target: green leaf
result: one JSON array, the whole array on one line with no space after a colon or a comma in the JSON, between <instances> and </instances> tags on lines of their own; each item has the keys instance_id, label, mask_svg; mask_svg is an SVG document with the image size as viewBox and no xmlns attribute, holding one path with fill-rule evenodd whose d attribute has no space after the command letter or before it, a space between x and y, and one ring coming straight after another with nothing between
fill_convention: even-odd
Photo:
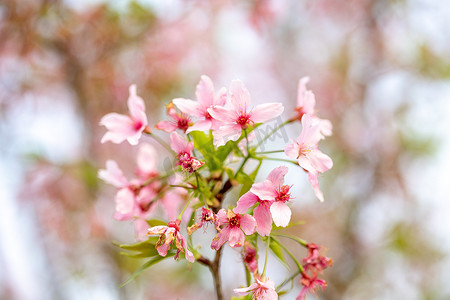
<instances>
[{"instance_id":1,"label":"green leaf","mask_svg":"<svg viewBox=\"0 0 450 300\"><path fill-rule=\"evenodd\" d=\"M294 241L295 241L301 245L301 246L306 247L308 243L304 240L295 236L291 235L283 234L274 234L275 236L284 237L288 238Z\"/></svg>"},{"instance_id":2,"label":"green leaf","mask_svg":"<svg viewBox=\"0 0 450 300\"><path fill-rule=\"evenodd\" d=\"M168 255L164 257L160 256L157 256L153 258L148 261L143 265L136 270L125 282L120 285L121 288L136 278L141 272L159 262L167 258L175 255L175 251L171 251L166 254Z\"/></svg>"},{"instance_id":3,"label":"green leaf","mask_svg":"<svg viewBox=\"0 0 450 300\"><path fill-rule=\"evenodd\" d=\"M285 260L283 253L282 247L279 245L278 241L277 241L272 238L270 240L270 248L271 250L274 254L287 269L289 269L289 267Z\"/></svg>"},{"instance_id":4,"label":"green leaf","mask_svg":"<svg viewBox=\"0 0 450 300\"><path fill-rule=\"evenodd\" d=\"M165 225L167 225L167 222L160 220L156 219L152 219L150 220L146 220L147 224L151 227Z\"/></svg>"},{"instance_id":5,"label":"green leaf","mask_svg":"<svg viewBox=\"0 0 450 300\"><path fill-rule=\"evenodd\" d=\"M136 243L136 244L129 245L113 243L114 244L119 247L125 250L136 251L142 252L147 250L150 248L154 248L157 240L159 239L156 237L152 237L148 239L148 240Z\"/></svg>"}]
</instances>

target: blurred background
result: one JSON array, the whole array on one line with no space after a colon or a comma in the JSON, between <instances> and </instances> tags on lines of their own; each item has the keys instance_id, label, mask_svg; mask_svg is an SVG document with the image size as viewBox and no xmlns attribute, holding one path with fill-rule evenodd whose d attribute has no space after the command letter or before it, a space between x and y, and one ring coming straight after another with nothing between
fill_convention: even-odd
<instances>
[{"instance_id":1,"label":"blurred background","mask_svg":"<svg viewBox=\"0 0 450 300\"><path fill-rule=\"evenodd\" d=\"M113 220L115 189L97 179L97 169L104 168L106 159L115 159L129 176L134 171L136 149L128 144L99 144L105 129L97 124L101 117L110 111L125 113L129 85L135 83L146 103L150 126L164 118L165 106L174 97L192 98L201 74L209 75L217 87L228 86L232 79L242 79L250 91L253 103L280 101L285 105L285 119L295 106L297 83L301 76L311 76L309 87L316 95L319 116L331 120L335 134L321 143L321 150L334 159L334 168L319 179L326 200L322 204L315 198L304 174L291 170L287 182L295 184L294 219L306 222L289 230L305 239L327 247L326 255L334 259L334 266L323 273L329 287L318 295L320 299L450 299L450 155L450 4L444 0L288 0L222 0L112 1L2 0L0 8L0 299L214 299L210 274L200 265L186 271L187 263L168 260L143 273L137 280L122 288L117 287L143 262L124 257L112 242L130 243L134 241L133 224ZM232 288L246 283L238 254L228 247L225 252L238 269L225 266L223 270L225 297L233 296ZM280 283L290 271L269 265L269 277ZM294 299L300 288L296 279L294 287L283 299ZM300 129L299 125L287 128L290 138L296 138ZM291 251L301 257L306 253L292 243ZM277 150L284 144L268 145Z\"/></svg>"}]
</instances>

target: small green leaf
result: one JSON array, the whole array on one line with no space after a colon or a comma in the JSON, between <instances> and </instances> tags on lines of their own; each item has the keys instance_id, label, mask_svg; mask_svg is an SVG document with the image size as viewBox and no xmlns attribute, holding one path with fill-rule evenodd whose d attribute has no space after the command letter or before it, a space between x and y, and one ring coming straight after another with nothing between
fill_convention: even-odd
<instances>
[{"instance_id":1,"label":"small green leaf","mask_svg":"<svg viewBox=\"0 0 450 300\"><path fill-rule=\"evenodd\" d=\"M161 220L156 219L152 219L150 220L146 220L147 224L151 227L164 225L168 225L166 224L168 223Z\"/></svg>"},{"instance_id":2,"label":"small green leaf","mask_svg":"<svg viewBox=\"0 0 450 300\"><path fill-rule=\"evenodd\" d=\"M164 257L160 256L157 256L153 258L148 261L143 265L136 270L125 282L120 285L121 288L130 282L140 274L141 272L155 264L167 258L175 255L175 251L171 251L166 254L168 255Z\"/></svg>"},{"instance_id":3,"label":"small green leaf","mask_svg":"<svg viewBox=\"0 0 450 300\"><path fill-rule=\"evenodd\" d=\"M271 250L274 254L287 269L289 269L289 267L285 260L283 253L282 247L279 245L278 241L277 241L272 238L271 240L270 238L270 248Z\"/></svg>"},{"instance_id":4,"label":"small green leaf","mask_svg":"<svg viewBox=\"0 0 450 300\"><path fill-rule=\"evenodd\" d=\"M128 245L113 243L114 244L119 247L125 250L136 251L142 252L147 250L150 248L154 248L157 240L159 238L155 237L147 239L149 240L130 245Z\"/></svg>"}]
</instances>

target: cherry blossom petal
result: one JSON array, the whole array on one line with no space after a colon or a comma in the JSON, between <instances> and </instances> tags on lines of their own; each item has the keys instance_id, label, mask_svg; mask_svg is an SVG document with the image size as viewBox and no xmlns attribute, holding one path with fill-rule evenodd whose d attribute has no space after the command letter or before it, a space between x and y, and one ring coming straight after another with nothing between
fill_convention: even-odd
<instances>
[{"instance_id":1,"label":"cherry blossom petal","mask_svg":"<svg viewBox=\"0 0 450 300\"><path fill-rule=\"evenodd\" d=\"M292 158L297 159L298 155L299 157L299 153L300 149L299 146L295 141L291 140L291 143L287 145L284 149L285 154L289 157Z\"/></svg>"},{"instance_id":2,"label":"cherry blossom petal","mask_svg":"<svg viewBox=\"0 0 450 300\"><path fill-rule=\"evenodd\" d=\"M276 187L274 187L273 183L269 180L265 180L265 181L258 183L253 184L250 190L250 192L251 192L257 196L262 200L274 200L277 195Z\"/></svg>"},{"instance_id":3,"label":"cherry blossom petal","mask_svg":"<svg viewBox=\"0 0 450 300\"><path fill-rule=\"evenodd\" d=\"M241 216L240 222L240 226L246 235L250 235L254 233L255 232L256 222L255 218L250 215L246 214L245 214Z\"/></svg>"},{"instance_id":4,"label":"cherry blossom petal","mask_svg":"<svg viewBox=\"0 0 450 300\"><path fill-rule=\"evenodd\" d=\"M256 123L262 123L277 117L283 112L284 108L282 104L280 103L264 103L266 104L261 104L256 106L252 111L251 120Z\"/></svg>"},{"instance_id":5,"label":"cherry blossom petal","mask_svg":"<svg viewBox=\"0 0 450 300\"><path fill-rule=\"evenodd\" d=\"M170 136L170 145L173 150L177 153L187 153L191 154L185 150L189 150L192 147L188 147L188 141L182 137L182 136L175 132L172 132Z\"/></svg>"},{"instance_id":6,"label":"cherry blossom petal","mask_svg":"<svg viewBox=\"0 0 450 300\"><path fill-rule=\"evenodd\" d=\"M246 295L251 291L259 287L257 283L253 283L249 287L241 288L237 288L232 290L237 294L241 296L245 296Z\"/></svg>"},{"instance_id":7,"label":"cherry blossom petal","mask_svg":"<svg viewBox=\"0 0 450 300\"><path fill-rule=\"evenodd\" d=\"M138 151L137 156L137 163L139 171L139 173L148 174L156 173L157 171L157 167L156 169L158 158L158 157L157 153L155 149L152 145L146 143L141 145Z\"/></svg>"},{"instance_id":8,"label":"cherry blossom petal","mask_svg":"<svg viewBox=\"0 0 450 300\"><path fill-rule=\"evenodd\" d=\"M180 233L177 234L181 237L184 250L185 250L185 257L190 263L194 263L195 259L193 253L188 249L186 240L182 237Z\"/></svg>"},{"instance_id":9,"label":"cherry blossom petal","mask_svg":"<svg viewBox=\"0 0 450 300\"><path fill-rule=\"evenodd\" d=\"M195 94L199 104L200 104L204 107L209 107L214 104L214 87L213 83L209 77L205 75L202 75L200 81L197 85Z\"/></svg>"},{"instance_id":10,"label":"cherry blossom petal","mask_svg":"<svg viewBox=\"0 0 450 300\"><path fill-rule=\"evenodd\" d=\"M146 234L147 234L149 227L148 223L143 219L135 219L134 223L135 227L135 232L136 236L139 241L143 241L147 239L148 238Z\"/></svg>"},{"instance_id":11,"label":"cherry blossom petal","mask_svg":"<svg viewBox=\"0 0 450 300\"><path fill-rule=\"evenodd\" d=\"M308 156L311 162L311 164L317 172L323 173L327 171L332 168L333 164L331 158L317 149L315 149L310 152Z\"/></svg>"},{"instance_id":12,"label":"cherry blossom petal","mask_svg":"<svg viewBox=\"0 0 450 300\"><path fill-rule=\"evenodd\" d=\"M288 171L288 168L284 166L280 166L272 170L269 174L267 178L267 180L271 181L272 182L274 186L278 187L283 185L284 181L284 178Z\"/></svg>"},{"instance_id":13,"label":"cherry blossom petal","mask_svg":"<svg viewBox=\"0 0 450 300\"><path fill-rule=\"evenodd\" d=\"M300 145L304 144L305 145L317 145L318 143L322 138L322 136L320 132L320 127L311 115L304 115L302 118L302 129L301 133L298 138L297 141Z\"/></svg>"},{"instance_id":14,"label":"cherry blossom petal","mask_svg":"<svg viewBox=\"0 0 450 300\"><path fill-rule=\"evenodd\" d=\"M172 190L168 190L164 195L159 201L160 204L166 213L168 219L171 220L176 219L177 216L179 211L178 210L182 202L182 199L178 193Z\"/></svg>"},{"instance_id":15,"label":"cherry blossom petal","mask_svg":"<svg viewBox=\"0 0 450 300\"><path fill-rule=\"evenodd\" d=\"M156 129L162 130L166 132L172 132L176 130L178 125L173 122L167 121L159 121L155 126Z\"/></svg>"},{"instance_id":16,"label":"cherry blossom petal","mask_svg":"<svg viewBox=\"0 0 450 300\"><path fill-rule=\"evenodd\" d=\"M318 181L318 174L316 174L308 172L308 180L312 186L312 187L317 198L322 202L324 201L323 193L321 192Z\"/></svg>"},{"instance_id":17,"label":"cherry blossom petal","mask_svg":"<svg viewBox=\"0 0 450 300\"><path fill-rule=\"evenodd\" d=\"M221 232L219 232L213 240L211 244L211 248L215 250L217 250L229 239L230 231L230 227L228 226L224 228L223 228Z\"/></svg>"},{"instance_id":18,"label":"cherry blossom petal","mask_svg":"<svg viewBox=\"0 0 450 300\"><path fill-rule=\"evenodd\" d=\"M308 171L308 172L317 173L316 169L315 168L312 164L311 160L306 156L304 155L300 155L297 160L299 165L299 166Z\"/></svg>"},{"instance_id":19,"label":"cherry blossom petal","mask_svg":"<svg viewBox=\"0 0 450 300\"><path fill-rule=\"evenodd\" d=\"M266 236L269 235L272 229L272 216L270 210L268 206L263 204L259 204L255 209L254 208L253 215L257 223L256 231L262 236Z\"/></svg>"},{"instance_id":20,"label":"cherry blossom petal","mask_svg":"<svg viewBox=\"0 0 450 300\"><path fill-rule=\"evenodd\" d=\"M168 251L169 251L171 247L171 243L165 243L163 244L158 247L157 246L157 250L160 256L164 257L166 256Z\"/></svg>"},{"instance_id":21,"label":"cherry blossom petal","mask_svg":"<svg viewBox=\"0 0 450 300\"><path fill-rule=\"evenodd\" d=\"M259 199L256 195L249 191L241 196L238 201L237 204L237 205L233 210L234 214L235 213L243 214L247 212L248 208L252 207L258 200Z\"/></svg>"},{"instance_id":22,"label":"cherry blossom petal","mask_svg":"<svg viewBox=\"0 0 450 300\"><path fill-rule=\"evenodd\" d=\"M219 225L222 225L228 222L228 217L225 209L222 209L216 214Z\"/></svg>"},{"instance_id":23,"label":"cherry blossom petal","mask_svg":"<svg viewBox=\"0 0 450 300\"><path fill-rule=\"evenodd\" d=\"M167 228L167 226L163 225L160 225L152 227L147 230L149 236L150 235L160 235L165 232L165 231Z\"/></svg>"},{"instance_id":24,"label":"cherry blossom petal","mask_svg":"<svg viewBox=\"0 0 450 300\"><path fill-rule=\"evenodd\" d=\"M144 126L147 126L147 118L145 112L145 105L143 99L137 95L136 89L136 85L131 85L129 89L129 90L128 107L131 117L136 121L142 122Z\"/></svg>"},{"instance_id":25,"label":"cherry blossom petal","mask_svg":"<svg viewBox=\"0 0 450 300\"><path fill-rule=\"evenodd\" d=\"M226 123L232 123L236 121L237 117L237 115L235 111L231 109L226 108L222 106L213 106L215 107L208 108L207 111L213 118L219 121Z\"/></svg>"},{"instance_id":26,"label":"cherry blossom petal","mask_svg":"<svg viewBox=\"0 0 450 300\"><path fill-rule=\"evenodd\" d=\"M227 91L225 87L222 87L218 92L214 102L213 105L220 106L225 106L225 105L227 101Z\"/></svg>"},{"instance_id":27,"label":"cherry blossom petal","mask_svg":"<svg viewBox=\"0 0 450 300\"><path fill-rule=\"evenodd\" d=\"M172 101L177 108L182 112L191 116L202 117L204 114L205 110L201 105L199 102L188 99L178 98L173 100Z\"/></svg>"},{"instance_id":28,"label":"cherry blossom petal","mask_svg":"<svg viewBox=\"0 0 450 300\"><path fill-rule=\"evenodd\" d=\"M118 191L115 198L116 206L116 210L117 214L115 216L116 219L120 220L124 220L132 218L133 216L135 204L135 198L134 194L131 190L127 188L123 188Z\"/></svg>"},{"instance_id":29,"label":"cherry blossom petal","mask_svg":"<svg viewBox=\"0 0 450 300\"><path fill-rule=\"evenodd\" d=\"M129 184L128 180L126 178L123 174L123 173L117 164L114 160L108 160L106 163L106 170L99 170L98 175L99 178L112 185L118 188L123 188L128 186Z\"/></svg>"},{"instance_id":30,"label":"cherry blossom petal","mask_svg":"<svg viewBox=\"0 0 450 300\"><path fill-rule=\"evenodd\" d=\"M234 108L234 111L239 112L247 112L247 110L250 104L250 94L246 87L245 86L242 81L238 80L233 80L230 87L230 94L231 102Z\"/></svg>"},{"instance_id":31,"label":"cherry blossom petal","mask_svg":"<svg viewBox=\"0 0 450 300\"><path fill-rule=\"evenodd\" d=\"M286 227L289 223L291 218L292 213L290 209L285 203L281 202L278 201L273 203L270 208L270 211L272 215L273 220L276 226Z\"/></svg>"},{"instance_id":32,"label":"cherry blossom petal","mask_svg":"<svg viewBox=\"0 0 450 300\"><path fill-rule=\"evenodd\" d=\"M213 132L214 140L214 145L217 146L221 146L225 145L229 140L234 141L238 140L242 133L242 129L240 125L236 124L230 124L222 126L219 129Z\"/></svg>"},{"instance_id":33,"label":"cherry blossom petal","mask_svg":"<svg viewBox=\"0 0 450 300\"><path fill-rule=\"evenodd\" d=\"M242 247L245 241L245 236L241 229L240 229L236 227L231 227L229 233L229 245L232 247ZM241 225L242 227L242 222Z\"/></svg>"},{"instance_id":34,"label":"cherry blossom petal","mask_svg":"<svg viewBox=\"0 0 450 300\"><path fill-rule=\"evenodd\" d=\"M104 116L103 116L99 124L106 127L108 131L104 135L101 140L101 143L104 143L108 141L118 144L122 142L132 135L135 134L135 130L133 126L133 121L130 117L123 115L115 113L110 113Z\"/></svg>"},{"instance_id":35,"label":"cherry blossom petal","mask_svg":"<svg viewBox=\"0 0 450 300\"><path fill-rule=\"evenodd\" d=\"M193 131L206 131L212 129L212 120L209 120L205 119L207 120L202 120L198 121L192 126L189 127L186 131L187 134Z\"/></svg>"}]
</instances>

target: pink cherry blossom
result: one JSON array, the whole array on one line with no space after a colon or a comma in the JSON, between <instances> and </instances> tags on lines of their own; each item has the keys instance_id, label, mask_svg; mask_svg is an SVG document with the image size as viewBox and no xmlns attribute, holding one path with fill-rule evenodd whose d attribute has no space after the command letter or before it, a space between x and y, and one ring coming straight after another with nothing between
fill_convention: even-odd
<instances>
[{"instance_id":1,"label":"pink cherry blossom","mask_svg":"<svg viewBox=\"0 0 450 300\"><path fill-rule=\"evenodd\" d=\"M218 129L221 124L220 122L212 118L207 109L217 105L224 106L227 99L226 89L223 86L216 95L215 93L214 86L210 78L202 74L201 79L196 88L196 94L197 102L189 99L178 98L173 100L173 102L178 109L184 113L192 117L201 118L195 122L195 124L187 129L185 133L189 133L193 131L204 131L212 129Z\"/></svg>"},{"instance_id":2,"label":"pink cherry blossom","mask_svg":"<svg viewBox=\"0 0 450 300\"><path fill-rule=\"evenodd\" d=\"M271 171L265 181L259 183L255 183L249 191L259 198L260 203L263 201L269 201L260 206L270 207L270 215L267 212L267 208L261 208L262 211L257 211L256 213L262 216L254 216L260 220L264 220L264 226L267 229L270 220L270 229L271 227L271 220L266 216L271 216L276 226L286 227L289 223L292 215L290 208L285 204L291 199L290 190L291 186L283 184L285 175L288 171L288 168L284 166L280 166Z\"/></svg>"},{"instance_id":3,"label":"pink cherry blossom","mask_svg":"<svg viewBox=\"0 0 450 300\"><path fill-rule=\"evenodd\" d=\"M226 226L216 235L211 245L211 248L217 250L228 240L231 247L240 247L244 245L245 239L245 235L252 235L255 231L256 223L255 219L251 216L247 214L243 215L234 213L230 210L221 209L217 214L218 221L221 226L224 225Z\"/></svg>"},{"instance_id":4,"label":"pink cherry blossom","mask_svg":"<svg viewBox=\"0 0 450 300\"><path fill-rule=\"evenodd\" d=\"M196 158L197 157L192 156L193 152L193 148L194 146L193 142L189 142L177 133L173 132L170 136L170 145L173 150L177 153L177 165L181 165L182 169L191 173L195 171L205 164L201 161Z\"/></svg>"},{"instance_id":5,"label":"pink cherry blossom","mask_svg":"<svg viewBox=\"0 0 450 300\"><path fill-rule=\"evenodd\" d=\"M282 103L269 103L258 105L252 109L249 108L251 99L248 91L242 82L238 80L234 80L231 84L230 89L230 95L232 108L228 108L218 105L208 109L208 111L213 118L223 123L223 125L218 129L213 132L214 138L214 145L219 146L225 145L228 140L236 141L241 135L243 130L255 124L268 121L280 115L284 109Z\"/></svg>"},{"instance_id":6,"label":"pink cherry blossom","mask_svg":"<svg viewBox=\"0 0 450 300\"><path fill-rule=\"evenodd\" d=\"M264 281L262 281L257 278L256 279L256 283L254 283L248 287L246 288L242 288L234 289L234 292L241 296L243 296L249 294L250 292L254 294L252 299L259 300L276 300L278 299L278 295L276 291L275 290L274 282L270 280Z\"/></svg>"},{"instance_id":7,"label":"pink cherry blossom","mask_svg":"<svg viewBox=\"0 0 450 300\"><path fill-rule=\"evenodd\" d=\"M129 89L128 107L130 114L130 116L123 115L115 113L111 113L104 116L100 121L100 125L105 126L108 130L102 138L100 142L104 143L108 141L118 144L126 140L132 145L137 145L143 131L149 130L147 126L148 124L147 117L145 113L145 107L143 99L136 95L136 86L132 85Z\"/></svg>"},{"instance_id":8,"label":"pink cherry blossom","mask_svg":"<svg viewBox=\"0 0 450 300\"><path fill-rule=\"evenodd\" d=\"M328 120L318 118L315 113L315 103L316 105L315 95L309 90L307 90L306 85L309 81L309 77L304 77L299 80L298 88L297 101L297 105L295 109L297 112L297 119L300 120L302 119L303 115L310 115L319 126L322 137L332 135L332 123Z\"/></svg>"},{"instance_id":9,"label":"pink cherry blossom","mask_svg":"<svg viewBox=\"0 0 450 300\"><path fill-rule=\"evenodd\" d=\"M268 200L263 200L251 192L249 191L240 197L237 203L237 205L233 210L234 213L240 213L242 214L247 212L248 208L252 207L254 204L258 203L258 205L253 211L253 217L255 218L257 225L256 230L261 236L265 236L269 235L272 229L272 216L270 211L270 207L274 201Z\"/></svg>"},{"instance_id":10,"label":"pink cherry blossom","mask_svg":"<svg viewBox=\"0 0 450 300\"><path fill-rule=\"evenodd\" d=\"M257 273L258 269L258 257L256 249L250 242L245 242L243 249L243 261L249 272L253 274Z\"/></svg>"},{"instance_id":11,"label":"pink cherry blossom","mask_svg":"<svg viewBox=\"0 0 450 300\"><path fill-rule=\"evenodd\" d=\"M210 223L214 224L214 225L219 232L220 230L219 226L218 228L219 223L218 222L217 217L212 210L208 208L202 207L202 213L200 217L198 222L187 228L189 235L190 235L197 230L202 227L206 224L206 225Z\"/></svg>"},{"instance_id":12,"label":"pink cherry blossom","mask_svg":"<svg viewBox=\"0 0 450 300\"><path fill-rule=\"evenodd\" d=\"M312 293L316 293L316 290L319 288L325 289L327 285L323 279L318 278L318 274L328 267L332 266L333 260L320 254L320 247L313 243L310 243L305 246L308 248L308 256L302 260L304 270L301 275L300 282L303 286L303 287L296 299L299 300L303 300L308 292Z\"/></svg>"},{"instance_id":13,"label":"pink cherry blossom","mask_svg":"<svg viewBox=\"0 0 450 300\"><path fill-rule=\"evenodd\" d=\"M296 298L296 300L304 300L306 296L307 293L312 293L316 294L316 290L321 287L323 291L326 288L327 284L324 280L316 277L311 278L307 277L301 277L300 281L303 286L299 294Z\"/></svg>"},{"instance_id":14,"label":"pink cherry blossom","mask_svg":"<svg viewBox=\"0 0 450 300\"><path fill-rule=\"evenodd\" d=\"M184 131L182 132L186 132L189 127L191 123L190 119L186 114L182 113L178 113L175 108L173 103L171 101L166 107L166 112L168 116L172 118L172 121L160 121L154 128L159 129L168 132L173 132L177 129Z\"/></svg>"},{"instance_id":15,"label":"pink cherry blossom","mask_svg":"<svg viewBox=\"0 0 450 300\"><path fill-rule=\"evenodd\" d=\"M156 245L156 249L161 256L165 257L170 249L173 241L175 241L175 244L178 250L174 258L176 261L179 257L179 253L181 252L185 253L185 256L188 261L192 263L194 262L194 257L191 251L188 250L186 241L180 232L180 224L181 222L178 218L176 221L172 221L167 224L167 226L155 226L148 229L147 235L159 235L160 237Z\"/></svg>"},{"instance_id":16,"label":"pink cherry blossom","mask_svg":"<svg viewBox=\"0 0 450 300\"><path fill-rule=\"evenodd\" d=\"M321 139L320 126L308 115L304 115L302 119L302 129L301 133L297 139L297 142L291 140L292 143L287 145L284 150L286 155L289 157L297 159L299 165L304 169L311 174L308 178L313 187L318 198L323 202L323 197L318 185L317 178L318 173L323 173L332 168L333 164L332 160L318 149L318 143Z\"/></svg>"}]
</instances>

